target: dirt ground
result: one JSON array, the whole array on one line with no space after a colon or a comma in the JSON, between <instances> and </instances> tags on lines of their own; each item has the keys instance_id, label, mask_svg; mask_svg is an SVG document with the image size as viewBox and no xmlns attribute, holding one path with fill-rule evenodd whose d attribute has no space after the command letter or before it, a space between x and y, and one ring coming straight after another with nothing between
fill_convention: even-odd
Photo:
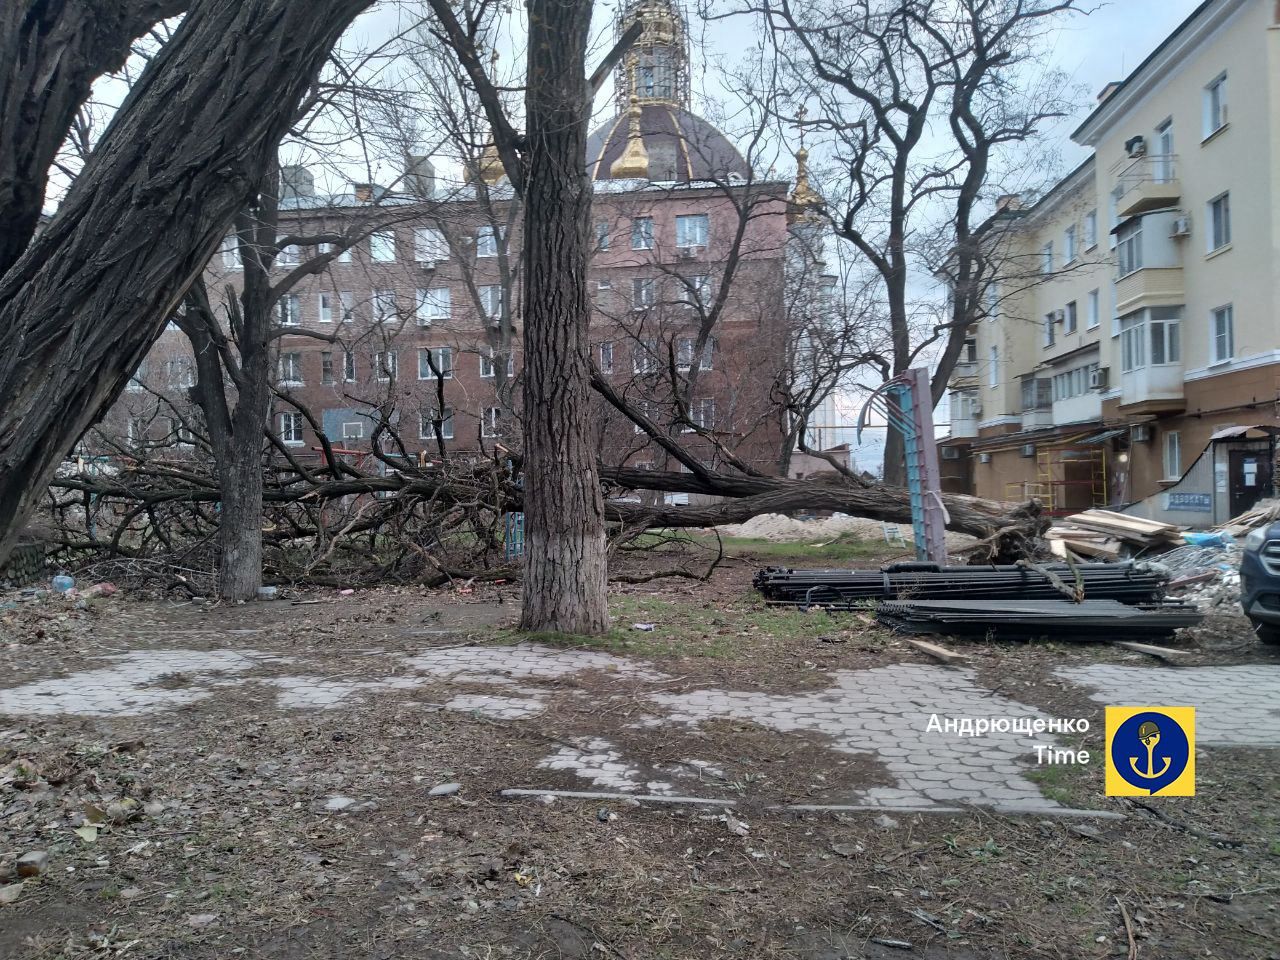
<instances>
[{"instance_id":1,"label":"dirt ground","mask_svg":"<svg viewBox=\"0 0 1280 960\"><path fill-rule=\"evenodd\" d=\"M441 590L285 591L282 601L231 606L118 596L77 607L58 601L21 603L0 617L0 690L75 676L137 653L253 651L253 682L226 682L211 696L184 698L202 680L178 668L150 681L173 702L141 713L0 714L0 900L0 958L260 958L796 958L802 960L1081 958L1275 960L1280 957L1280 767L1275 747L1222 747L1201 751L1198 796L1133 802L1102 797L1100 765L1031 771L1042 792L1066 807L1123 814L1125 819L1003 814L975 805L954 814L776 809L835 801L848 792L895 782L875 755L838 752L820 731L780 731L737 716L692 725L654 726L628 672L608 667L537 679L544 712L529 719L446 706L493 694L481 677L428 677L397 685L405 657L505 650L527 639L513 632L519 587L507 583ZM719 568L709 583L667 579L615 588L615 631L601 639L549 638L556 648L620 656L672 696L710 688L772 694L823 690L833 673L930 661L859 613L832 616L765 609L748 588L756 560L744 555ZM1102 707L1051 672L1065 665L1118 664L1177 670L1110 646L1043 643L967 645L978 681L1054 716L1098 718L1082 745L1099 747ZM570 771L538 765L551 753L603 735L647 778L683 765L681 792L717 802L693 804L502 796L504 788L598 790ZM1238 618L1220 617L1178 639L1192 665L1280 665L1280 652L1256 644ZM365 690L325 709L283 709L265 684L286 690L301 663L335 690ZM17 858L35 849L50 854L45 872L18 885Z\"/></svg>"}]
</instances>

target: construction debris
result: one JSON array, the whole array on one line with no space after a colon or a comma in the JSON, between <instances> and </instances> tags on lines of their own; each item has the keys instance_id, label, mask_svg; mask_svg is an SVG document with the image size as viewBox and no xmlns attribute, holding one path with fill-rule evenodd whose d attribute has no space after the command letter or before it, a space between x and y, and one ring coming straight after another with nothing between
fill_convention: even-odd
<instances>
[{"instance_id":1,"label":"construction debris","mask_svg":"<svg viewBox=\"0 0 1280 960\"><path fill-rule=\"evenodd\" d=\"M942 633L960 636L1029 639L1048 635L1055 639L1090 640L1113 640L1117 634L1150 638L1171 636L1176 629L1197 625L1204 618L1192 605L1176 603L1137 606L1113 600L1087 600L1081 603L1058 600L914 600L910 601L883 601L877 607L877 620L903 633Z\"/></svg>"},{"instance_id":2,"label":"construction debris","mask_svg":"<svg viewBox=\"0 0 1280 960\"><path fill-rule=\"evenodd\" d=\"M1065 518L1047 531L1046 536L1055 555L1071 560L1071 554L1081 558L1117 559L1125 549L1142 552L1163 550L1182 542L1182 530L1176 525L1144 519L1101 509L1092 509Z\"/></svg>"}]
</instances>

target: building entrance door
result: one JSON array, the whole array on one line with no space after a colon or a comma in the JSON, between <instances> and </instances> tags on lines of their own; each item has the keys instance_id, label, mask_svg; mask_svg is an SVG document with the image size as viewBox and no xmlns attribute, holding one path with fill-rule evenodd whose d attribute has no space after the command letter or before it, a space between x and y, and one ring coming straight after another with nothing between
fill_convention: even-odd
<instances>
[{"instance_id":1,"label":"building entrance door","mask_svg":"<svg viewBox=\"0 0 1280 960\"><path fill-rule=\"evenodd\" d=\"M1229 510L1232 518L1250 510L1259 500L1271 495L1273 468L1269 452L1265 450L1230 450L1229 455Z\"/></svg>"}]
</instances>

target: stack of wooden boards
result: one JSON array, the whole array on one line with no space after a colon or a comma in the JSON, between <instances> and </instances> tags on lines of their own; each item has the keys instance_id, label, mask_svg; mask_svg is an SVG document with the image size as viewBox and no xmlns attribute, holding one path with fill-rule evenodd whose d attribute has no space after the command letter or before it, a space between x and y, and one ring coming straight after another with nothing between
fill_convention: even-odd
<instances>
[{"instance_id":1,"label":"stack of wooden boards","mask_svg":"<svg viewBox=\"0 0 1280 960\"><path fill-rule=\"evenodd\" d=\"M1123 548L1129 548L1127 553L1160 552L1182 542L1182 530L1175 525L1100 509L1092 509L1062 519L1048 530L1046 537L1055 556L1063 559L1114 560L1120 556Z\"/></svg>"},{"instance_id":2,"label":"stack of wooden boards","mask_svg":"<svg viewBox=\"0 0 1280 960\"><path fill-rule=\"evenodd\" d=\"M1216 531L1236 537L1247 535L1251 530L1264 524L1280 519L1280 505L1277 501L1268 499L1261 501L1251 509L1229 520Z\"/></svg>"}]
</instances>

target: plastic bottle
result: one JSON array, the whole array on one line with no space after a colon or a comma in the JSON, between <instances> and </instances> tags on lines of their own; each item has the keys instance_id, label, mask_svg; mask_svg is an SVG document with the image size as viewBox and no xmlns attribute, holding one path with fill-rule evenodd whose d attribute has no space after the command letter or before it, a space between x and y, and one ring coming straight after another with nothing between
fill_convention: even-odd
<instances>
[{"instance_id":1,"label":"plastic bottle","mask_svg":"<svg viewBox=\"0 0 1280 960\"><path fill-rule=\"evenodd\" d=\"M74 578L64 572L61 572L52 578L51 587L57 593L64 594L74 588L75 584Z\"/></svg>"}]
</instances>

